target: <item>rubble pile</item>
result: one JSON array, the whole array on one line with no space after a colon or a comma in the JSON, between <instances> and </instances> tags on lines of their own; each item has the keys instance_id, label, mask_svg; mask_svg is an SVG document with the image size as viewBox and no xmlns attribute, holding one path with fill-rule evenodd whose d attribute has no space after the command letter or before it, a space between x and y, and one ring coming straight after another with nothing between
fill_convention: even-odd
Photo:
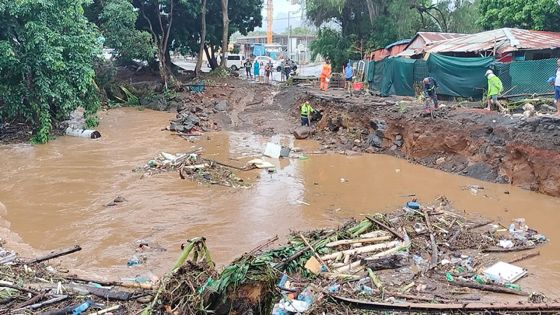
<instances>
[{"instance_id":1,"label":"rubble pile","mask_svg":"<svg viewBox=\"0 0 560 315\"><path fill-rule=\"evenodd\" d=\"M209 159L203 158L199 152L200 150L176 155L164 152L160 153L155 159L150 160L142 167L137 168L133 171L143 173L142 177L172 171L177 171L182 179L190 179L197 182L206 184L217 185L236 188L250 186L243 181L244 180L235 174L233 170L248 170L248 168L241 168L219 162Z\"/></svg>"},{"instance_id":2,"label":"rubble pile","mask_svg":"<svg viewBox=\"0 0 560 315\"><path fill-rule=\"evenodd\" d=\"M0 314L88 314L92 312L96 314L131 314L136 313L144 308L144 304L152 298L149 292L152 284L132 281L128 282L102 282L83 279L69 274L65 271L58 270L44 262L59 255L63 255L79 249L79 247L31 260L24 260L16 256L16 254L5 250L0 247L0 273L2 277L0 281Z\"/></svg>"},{"instance_id":3,"label":"rubble pile","mask_svg":"<svg viewBox=\"0 0 560 315\"><path fill-rule=\"evenodd\" d=\"M172 269L160 280L138 283L102 283L61 275L36 259L26 263L19 262L12 253L0 251L0 261L12 265L0 265L4 277L0 285L0 303L12 309L23 308L33 311L57 310L53 314L81 314L81 309L122 308L120 312L130 313L143 309L143 314L296 314L365 314L382 311L425 313L457 312L466 313L501 312L507 313L560 311L559 303L516 283L529 272L516 264L536 256L539 252L526 252L548 241L545 236L528 227L524 219L518 218L506 227L480 218L468 218L454 209L445 197L439 197L432 206L423 206L414 199L392 213L370 215L359 221L351 220L336 228L291 233L286 244L270 249L265 249L278 240L277 236L242 256L218 272L202 237L192 239L181 245L182 252ZM189 154L181 166L203 162ZM499 293L514 296L515 302L504 303ZM59 257L55 252L44 259ZM70 249L62 253L70 253L77 249Z\"/></svg>"},{"instance_id":4,"label":"rubble pile","mask_svg":"<svg viewBox=\"0 0 560 315\"><path fill-rule=\"evenodd\" d=\"M223 100L219 101L215 100L205 100L196 95L192 95L190 99L184 99L182 103L177 104L177 112L176 119L170 122L169 130L180 133L191 134L198 132L204 132L218 129L218 123L212 119L212 116L217 113L226 111L228 107L227 101Z\"/></svg>"}]
</instances>

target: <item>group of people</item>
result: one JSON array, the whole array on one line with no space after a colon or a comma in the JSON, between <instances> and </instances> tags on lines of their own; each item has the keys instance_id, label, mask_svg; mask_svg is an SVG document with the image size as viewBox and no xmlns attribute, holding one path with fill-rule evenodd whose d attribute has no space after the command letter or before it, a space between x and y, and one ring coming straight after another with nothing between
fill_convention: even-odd
<instances>
[{"instance_id":1,"label":"group of people","mask_svg":"<svg viewBox=\"0 0 560 315\"><path fill-rule=\"evenodd\" d=\"M327 59L323 65L320 76L320 90L327 92L332 73L332 68L329 60ZM353 87L352 85L354 77L354 70L350 60L344 64L342 73L343 72L345 80L345 88L351 96Z\"/></svg>"},{"instance_id":2,"label":"group of people","mask_svg":"<svg viewBox=\"0 0 560 315\"><path fill-rule=\"evenodd\" d=\"M270 82L273 78L274 67L272 61L266 63L262 62L254 62L249 58L244 64L247 79L254 79L259 82L263 76L266 83ZM292 60L288 59L281 63L280 67L281 71L281 82L289 79L290 75L294 68L294 64ZM260 74L264 69L264 76Z\"/></svg>"},{"instance_id":3,"label":"group of people","mask_svg":"<svg viewBox=\"0 0 560 315\"><path fill-rule=\"evenodd\" d=\"M503 84L500 78L491 70L487 70L485 74L488 83L487 98L487 110L492 110L494 106L502 112L508 112L508 109L501 104L498 100L498 95L503 92ZM423 91L425 99L424 112L430 112L431 110L430 102L432 102L435 109L439 108L436 90L438 86L436 80L432 77L423 78ZM560 59L558 59L557 64L556 75L548 79L548 83L554 87L554 103L557 109L557 115L560 115Z\"/></svg>"},{"instance_id":4,"label":"group of people","mask_svg":"<svg viewBox=\"0 0 560 315\"><path fill-rule=\"evenodd\" d=\"M254 79L259 82L261 78L261 68L265 69L264 70L264 79L267 84L272 79L273 65L271 61L265 64L261 62L253 62L248 58L244 64L247 79Z\"/></svg>"}]
</instances>

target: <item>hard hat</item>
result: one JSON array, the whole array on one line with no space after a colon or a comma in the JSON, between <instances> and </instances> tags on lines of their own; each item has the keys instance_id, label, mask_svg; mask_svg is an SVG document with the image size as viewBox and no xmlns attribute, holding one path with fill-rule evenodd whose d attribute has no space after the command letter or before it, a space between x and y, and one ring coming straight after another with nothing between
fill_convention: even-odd
<instances>
[{"instance_id":1,"label":"hard hat","mask_svg":"<svg viewBox=\"0 0 560 315\"><path fill-rule=\"evenodd\" d=\"M487 70L485 74L485 76L487 76L494 73L493 72L492 70Z\"/></svg>"}]
</instances>

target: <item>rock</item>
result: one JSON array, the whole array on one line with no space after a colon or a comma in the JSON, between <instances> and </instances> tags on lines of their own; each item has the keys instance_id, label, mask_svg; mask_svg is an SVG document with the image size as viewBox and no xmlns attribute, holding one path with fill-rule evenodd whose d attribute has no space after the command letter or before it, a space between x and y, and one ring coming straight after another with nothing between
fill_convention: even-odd
<instances>
[{"instance_id":1,"label":"rock","mask_svg":"<svg viewBox=\"0 0 560 315\"><path fill-rule=\"evenodd\" d=\"M386 129L386 123L384 120L376 119L371 119L370 122L370 127L374 130L381 130L383 133Z\"/></svg>"},{"instance_id":2,"label":"rock","mask_svg":"<svg viewBox=\"0 0 560 315\"><path fill-rule=\"evenodd\" d=\"M144 96L140 97L140 104L145 107L151 109L159 111L166 111L169 105L168 103L163 95L151 95L149 96Z\"/></svg>"},{"instance_id":3,"label":"rock","mask_svg":"<svg viewBox=\"0 0 560 315\"><path fill-rule=\"evenodd\" d=\"M367 144L368 142L369 146L380 148L382 147L382 141L380 137L374 133L373 133L369 135L367 139Z\"/></svg>"},{"instance_id":4,"label":"rock","mask_svg":"<svg viewBox=\"0 0 560 315\"><path fill-rule=\"evenodd\" d=\"M301 127L297 127L293 132L294 137L297 139L305 139L309 137L311 133L311 129L309 127L305 126L299 126Z\"/></svg>"},{"instance_id":5,"label":"rock","mask_svg":"<svg viewBox=\"0 0 560 315\"><path fill-rule=\"evenodd\" d=\"M435 161L436 165L439 165L443 164L446 160L446 158L445 157L441 157L439 158Z\"/></svg>"},{"instance_id":6,"label":"rock","mask_svg":"<svg viewBox=\"0 0 560 315\"><path fill-rule=\"evenodd\" d=\"M226 100L220 100L214 107L214 109L217 111L226 111L228 107L228 104Z\"/></svg>"},{"instance_id":7,"label":"rock","mask_svg":"<svg viewBox=\"0 0 560 315\"><path fill-rule=\"evenodd\" d=\"M497 171L491 165L484 163L477 163L467 167L463 172L468 176L478 179L488 181L495 181L498 176Z\"/></svg>"},{"instance_id":8,"label":"rock","mask_svg":"<svg viewBox=\"0 0 560 315\"><path fill-rule=\"evenodd\" d=\"M403 139L402 135L398 134L395 136L395 140L398 141Z\"/></svg>"},{"instance_id":9,"label":"rock","mask_svg":"<svg viewBox=\"0 0 560 315\"><path fill-rule=\"evenodd\" d=\"M392 145L390 148L391 151L394 151L398 149L399 148L395 145Z\"/></svg>"},{"instance_id":10,"label":"rock","mask_svg":"<svg viewBox=\"0 0 560 315\"><path fill-rule=\"evenodd\" d=\"M396 140L398 141L394 141L394 144L399 147L402 147L403 143L403 141L401 140Z\"/></svg>"},{"instance_id":11,"label":"rock","mask_svg":"<svg viewBox=\"0 0 560 315\"><path fill-rule=\"evenodd\" d=\"M354 142L356 144L360 144L361 142L361 140L359 139L355 139Z\"/></svg>"}]
</instances>

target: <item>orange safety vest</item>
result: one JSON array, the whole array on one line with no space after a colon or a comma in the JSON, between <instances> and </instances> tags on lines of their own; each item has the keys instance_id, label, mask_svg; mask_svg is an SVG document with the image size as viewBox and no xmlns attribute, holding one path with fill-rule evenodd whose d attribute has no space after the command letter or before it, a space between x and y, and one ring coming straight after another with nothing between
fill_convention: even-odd
<instances>
[{"instance_id":1,"label":"orange safety vest","mask_svg":"<svg viewBox=\"0 0 560 315\"><path fill-rule=\"evenodd\" d=\"M330 64L325 63L322 68L321 77L322 78L326 78L331 76L331 73L332 69Z\"/></svg>"}]
</instances>

